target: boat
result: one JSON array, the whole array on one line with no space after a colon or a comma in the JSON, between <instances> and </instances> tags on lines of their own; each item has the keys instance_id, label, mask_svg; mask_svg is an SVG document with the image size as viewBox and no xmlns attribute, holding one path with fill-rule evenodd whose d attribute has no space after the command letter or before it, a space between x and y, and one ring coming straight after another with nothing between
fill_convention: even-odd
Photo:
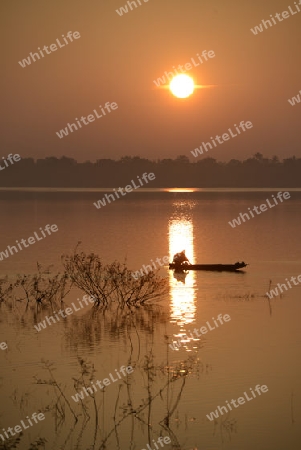
<instances>
[{"instance_id":1,"label":"boat","mask_svg":"<svg viewBox=\"0 0 301 450\"><path fill-rule=\"evenodd\" d=\"M180 264L178 263L170 263L169 265L169 269L172 270L174 269L175 271L180 272L192 270L218 271L229 271L233 272L244 268L249 264L247 264L243 262L237 262L234 264L189 264L186 262Z\"/></svg>"}]
</instances>

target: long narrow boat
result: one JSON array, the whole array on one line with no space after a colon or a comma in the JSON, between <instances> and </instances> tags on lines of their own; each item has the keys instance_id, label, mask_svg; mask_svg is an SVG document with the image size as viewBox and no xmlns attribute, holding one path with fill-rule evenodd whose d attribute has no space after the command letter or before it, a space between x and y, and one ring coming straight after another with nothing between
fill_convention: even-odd
<instances>
[{"instance_id":1,"label":"long narrow boat","mask_svg":"<svg viewBox=\"0 0 301 450\"><path fill-rule=\"evenodd\" d=\"M248 265L243 262L240 263L238 262L234 264L182 264L170 263L169 265L169 269L173 269L177 271L177 272L181 272L189 270L195 270L216 271L236 271L244 268Z\"/></svg>"}]
</instances>

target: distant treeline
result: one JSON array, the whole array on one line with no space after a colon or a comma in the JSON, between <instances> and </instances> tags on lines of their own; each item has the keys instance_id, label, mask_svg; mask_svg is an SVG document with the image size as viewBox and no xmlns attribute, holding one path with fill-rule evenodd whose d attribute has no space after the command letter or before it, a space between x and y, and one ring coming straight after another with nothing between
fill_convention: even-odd
<instances>
[{"instance_id":1,"label":"distant treeline","mask_svg":"<svg viewBox=\"0 0 301 450\"><path fill-rule=\"evenodd\" d=\"M150 160L138 157L125 156L118 160L106 159L100 159L93 163L89 161L80 163L73 159L64 156L60 158L52 157L35 160L31 158L25 158L0 171L0 187L9 187L123 187L129 184L131 180L135 180L145 172L153 172L157 178L144 187L271 187L301 187L301 158L292 157L280 160L275 156L271 159L263 157L262 153L256 153L253 157L242 161L233 159L228 162L219 162L213 158L205 158L191 162L186 156L182 155L174 159Z\"/></svg>"}]
</instances>

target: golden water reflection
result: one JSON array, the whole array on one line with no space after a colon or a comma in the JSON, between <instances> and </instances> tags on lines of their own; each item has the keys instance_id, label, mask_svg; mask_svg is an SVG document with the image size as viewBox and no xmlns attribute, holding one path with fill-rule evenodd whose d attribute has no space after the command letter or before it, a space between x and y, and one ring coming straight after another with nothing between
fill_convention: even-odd
<instances>
[{"instance_id":1,"label":"golden water reflection","mask_svg":"<svg viewBox=\"0 0 301 450\"><path fill-rule=\"evenodd\" d=\"M171 323L177 324L180 328L179 332L173 335L173 340L180 340L182 348L186 348L187 351L192 351L194 347L196 348L194 341L200 340L189 333L189 338L186 333L193 329L192 325L195 321L196 307L196 280L195 274L192 270L186 274L178 274L173 271L169 271L169 275L171 302ZM172 260L174 254L185 249L187 256L191 263L195 263L194 254L194 236L192 219L184 213L170 219L169 224L169 248L170 260ZM186 325L190 325L187 331Z\"/></svg>"}]
</instances>

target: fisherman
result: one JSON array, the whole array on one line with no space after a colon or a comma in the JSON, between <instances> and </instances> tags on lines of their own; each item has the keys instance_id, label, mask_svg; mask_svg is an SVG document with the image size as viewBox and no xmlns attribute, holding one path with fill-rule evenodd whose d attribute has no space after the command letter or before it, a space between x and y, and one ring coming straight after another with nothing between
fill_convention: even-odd
<instances>
[{"instance_id":1,"label":"fisherman","mask_svg":"<svg viewBox=\"0 0 301 450\"><path fill-rule=\"evenodd\" d=\"M186 261L190 264L190 262L186 256L185 254L185 250L181 251L183 252L177 253L175 254L173 258L173 263L175 264L179 264L179 265Z\"/></svg>"}]
</instances>

